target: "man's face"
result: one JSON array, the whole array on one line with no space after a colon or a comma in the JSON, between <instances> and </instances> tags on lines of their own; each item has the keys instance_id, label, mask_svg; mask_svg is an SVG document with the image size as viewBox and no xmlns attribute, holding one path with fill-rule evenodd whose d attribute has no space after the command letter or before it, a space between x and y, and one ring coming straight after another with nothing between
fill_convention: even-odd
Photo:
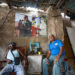
<instances>
[{"instance_id":1,"label":"man's face","mask_svg":"<svg viewBox=\"0 0 75 75\"><path fill-rule=\"evenodd\" d=\"M13 50L15 48L11 45L10 44L9 49Z\"/></svg>"},{"instance_id":2,"label":"man's face","mask_svg":"<svg viewBox=\"0 0 75 75\"><path fill-rule=\"evenodd\" d=\"M50 36L49 37L49 38L52 43L55 39L56 38L52 35Z\"/></svg>"},{"instance_id":3,"label":"man's face","mask_svg":"<svg viewBox=\"0 0 75 75\"><path fill-rule=\"evenodd\" d=\"M25 15L24 20L27 21L28 19L27 15L26 17Z\"/></svg>"}]
</instances>

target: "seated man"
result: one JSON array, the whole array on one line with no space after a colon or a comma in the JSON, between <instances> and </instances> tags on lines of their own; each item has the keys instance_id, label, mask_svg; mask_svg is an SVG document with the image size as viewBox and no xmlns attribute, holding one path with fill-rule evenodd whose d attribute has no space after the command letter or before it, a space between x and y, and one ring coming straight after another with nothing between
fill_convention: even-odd
<instances>
[{"instance_id":1,"label":"seated man","mask_svg":"<svg viewBox=\"0 0 75 75\"><path fill-rule=\"evenodd\" d=\"M49 50L47 56L43 61L43 75L49 75L48 71L48 67L53 61L53 69L52 73L54 73L51 75L60 75L60 65L63 60L65 56L65 52L63 48L64 47L63 43L59 40L55 40L55 39L54 35L50 35L52 36L49 36L50 42L49 46Z\"/></svg>"},{"instance_id":2,"label":"seated man","mask_svg":"<svg viewBox=\"0 0 75 75\"><path fill-rule=\"evenodd\" d=\"M14 42L12 42L10 43L8 49L9 47L9 51L7 53L7 64L2 70L0 73L0 75L10 75L11 72L16 72L16 75L25 75L25 73L24 68L21 62L20 55L17 49L16 48L16 43Z\"/></svg>"}]
</instances>

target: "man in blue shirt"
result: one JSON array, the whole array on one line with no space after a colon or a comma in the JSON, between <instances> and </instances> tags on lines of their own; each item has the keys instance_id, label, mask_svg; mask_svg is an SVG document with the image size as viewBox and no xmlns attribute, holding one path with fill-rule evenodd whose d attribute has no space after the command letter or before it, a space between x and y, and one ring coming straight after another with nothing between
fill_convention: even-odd
<instances>
[{"instance_id":1,"label":"man in blue shirt","mask_svg":"<svg viewBox=\"0 0 75 75\"><path fill-rule=\"evenodd\" d=\"M63 43L59 40L55 40L55 39L54 35L50 35L52 36L49 36L50 42L49 46L49 50L46 58L44 59L43 60L43 75L49 75L48 71L48 67L53 61L53 68L52 75L60 75L60 65L62 61L63 61L65 56L65 52L63 48L64 48L64 47Z\"/></svg>"}]
</instances>

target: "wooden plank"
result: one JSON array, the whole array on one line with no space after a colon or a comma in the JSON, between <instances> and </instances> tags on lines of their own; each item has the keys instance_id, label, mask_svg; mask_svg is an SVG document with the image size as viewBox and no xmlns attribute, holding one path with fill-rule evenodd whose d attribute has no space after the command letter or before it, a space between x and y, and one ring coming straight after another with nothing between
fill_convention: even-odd
<instances>
[{"instance_id":1,"label":"wooden plank","mask_svg":"<svg viewBox=\"0 0 75 75\"><path fill-rule=\"evenodd\" d=\"M10 9L11 9L11 7L10 0L6 0L7 3ZM12 1L13 0L11 0L11 1Z\"/></svg>"}]
</instances>

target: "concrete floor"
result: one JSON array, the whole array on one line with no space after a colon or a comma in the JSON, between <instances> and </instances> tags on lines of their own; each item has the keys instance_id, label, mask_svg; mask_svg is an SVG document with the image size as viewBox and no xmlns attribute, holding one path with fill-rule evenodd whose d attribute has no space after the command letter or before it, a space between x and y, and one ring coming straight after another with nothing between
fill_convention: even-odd
<instances>
[{"instance_id":1,"label":"concrete floor","mask_svg":"<svg viewBox=\"0 0 75 75\"><path fill-rule=\"evenodd\" d=\"M71 70L70 73L70 75L75 75L75 70Z\"/></svg>"},{"instance_id":2,"label":"concrete floor","mask_svg":"<svg viewBox=\"0 0 75 75\"><path fill-rule=\"evenodd\" d=\"M75 75L75 70L71 70L69 73L69 75ZM43 75L41 74L27 74L30 75ZM52 75L52 74L51 73L51 75Z\"/></svg>"},{"instance_id":3,"label":"concrete floor","mask_svg":"<svg viewBox=\"0 0 75 75\"><path fill-rule=\"evenodd\" d=\"M71 71L70 71L69 75L75 75L75 72ZM30 75L43 75L41 74L27 74ZM51 73L50 75L52 75Z\"/></svg>"}]
</instances>

